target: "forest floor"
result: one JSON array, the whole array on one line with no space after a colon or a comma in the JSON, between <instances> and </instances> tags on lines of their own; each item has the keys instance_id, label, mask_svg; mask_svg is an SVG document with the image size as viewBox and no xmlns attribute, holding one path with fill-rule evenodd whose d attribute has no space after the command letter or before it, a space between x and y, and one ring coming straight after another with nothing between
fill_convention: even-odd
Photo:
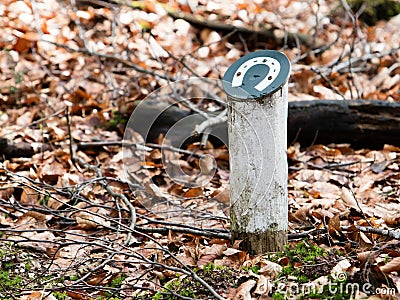
<instances>
[{"instance_id":1,"label":"forest floor","mask_svg":"<svg viewBox=\"0 0 400 300\"><path fill-rule=\"evenodd\" d=\"M0 137L2 158L0 164L0 299L275 299L397 299L400 292L400 145L384 145L381 149L355 148L350 144L304 145L295 142L288 148L289 174L289 242L284 251L255 256L242 250L239 241L230 241L229 202L229 159L227 147L209 140L201 148L198 141L188 144L185 151L163 145L163 135L146 144L141 136L125 127L139 100L179 104L182 109L210 112L223 109L225 96L219 86L220 80L229 66L244 54L257 50L271 49L284 52L293 64L289 84L289 101L326 99L333 100L367 99L400 102L400 15L368 25L361 18L370 10L368 6L353 12L344 1L322 0L298 1L160 1L46 0L5 0L0 3ZM185 172L184 179L171 175L177 165ZM193 84L191 77L204 78L211 81ZM213 156L213 161L202 160L206 154Z\"/></svg>"}]
</instances>

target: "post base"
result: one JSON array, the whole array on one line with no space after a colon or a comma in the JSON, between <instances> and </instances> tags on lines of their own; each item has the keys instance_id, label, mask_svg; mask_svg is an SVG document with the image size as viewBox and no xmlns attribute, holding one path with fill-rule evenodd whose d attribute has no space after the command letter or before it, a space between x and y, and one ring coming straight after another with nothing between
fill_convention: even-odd
<instances>
[{"instance_id":1,"label":"post base","mask_svg":"<svg viewBox=\"0 0 400 300\"><path fill-rule=\"evenodd\" d=\"M269 231L257 233L236 232L232 232L232 240L243 240L240 244L240 248L245 251L251 254L261 254L269 252L283 251L285 246L287 242L287 231Z\"/></svg>"}]
</instances>

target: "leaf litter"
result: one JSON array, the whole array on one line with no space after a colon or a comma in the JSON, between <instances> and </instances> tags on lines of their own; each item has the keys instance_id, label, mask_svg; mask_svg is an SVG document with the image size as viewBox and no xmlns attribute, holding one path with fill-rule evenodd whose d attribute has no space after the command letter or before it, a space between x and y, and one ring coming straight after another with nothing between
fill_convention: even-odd
<instances>
[{"instance_id":1,"label":"leaf litter","mask_svg":"<svg viewBox=\"0 0 400 300\"><path fill-rule=\"evenodd\" d=\"M143 99L156 89L172 80L198 76L220 79L227 67L253 46L242 39L234 40L212 28L192 26L188 18L172 18L171 11L180 11L203 19L258 31L271 29L276 36L260 42L255 48L282 49L294 64L289 85L289 100L318 99L377 99L392 102L399 101L399 47L398 16L371 26L351 22L351 14L340 6L339 1L278 1L261 5L257 1L230 3L218 1L176 2L134 1L131 5L98 1L24 1L8 0L1 4L0 63L1 138L16 145L31 144L30 155L6 155L1 162L1 207L1 299L163 299L171 297L244 299L277 297L295 285L312 284L321 291L330 283L340 284L339 274L347 274L346 282L368 284L375 288L367 293L356 291L357 298L400 290L399 269L399 148L387 144L381 150L352 149L350 145L293 145L288 148L289 170L289 245L283 253L253 256L240 250L240 241L229 241L229 164L227 148L209 143L206 151L193 142L188 148L192 153L210 154L216 158L216 172L214 163L191 154L172 152L171 161L200 182L199 174L212 175L212 180L202 187L187 187L172 181L163 168L161 150L154 148L135 151L130 181L124 179L121 147L125 118L131 114L135 101ZM301 42L294 47L283 42L292 34ZM212 111L218 109L209 103L199 108ZM146 165L136 157L145 153ZM71 156L71 151L81 159L78 164ZM305 256L306 251L318 253L313 257ZM302 39L304 35L311 37L311 44Z\"/></svg>"}]
</instances>

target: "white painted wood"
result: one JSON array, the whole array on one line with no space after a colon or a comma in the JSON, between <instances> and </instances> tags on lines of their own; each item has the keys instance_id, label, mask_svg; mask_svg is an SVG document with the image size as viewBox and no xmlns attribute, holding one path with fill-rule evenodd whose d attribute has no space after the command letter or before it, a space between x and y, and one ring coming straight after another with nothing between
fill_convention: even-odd
<instances>
[{"instance_id":1,"label":"white painted wood","mask_svg":"<svg viewBox=\"0 0 400 300\"><path fill-rule=\"evenodd\" d=\"M276 251L282 249L286 241L288 222L287 178L288 174L286 150L287 140L287 83L274 93L264 97L261 101L236 99L228 96L229 109L228 114L229 134L230 172L230 181L231 205L230 209L231 221L231 230L234 238L247 240L249 251L260 253L267 251ZM257 245L256 243L267 243L270 245Z\"/></svg>"}]
</instances>

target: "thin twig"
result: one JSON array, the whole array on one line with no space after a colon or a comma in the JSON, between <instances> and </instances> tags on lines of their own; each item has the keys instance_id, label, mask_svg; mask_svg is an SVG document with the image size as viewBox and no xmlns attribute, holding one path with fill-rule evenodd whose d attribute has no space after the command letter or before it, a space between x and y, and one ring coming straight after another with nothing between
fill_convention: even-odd
<instances>
[{"instance_id":1,"label":"thin twig","mask_svg":"<svg viewBox=\"0 0 400 300\"><path fill-rule=\"evenodd\" d=\"M227 109L224 109L223 111L216 116L214 117L209 117L199 125L196 125L195 130L194 129L195 134L200 134L206 131L206 129L211 128L217 125L222 124L227 122Z\"/></svg>"},{"instance_id":2,"label":"thin twig","mask_svg":"<svg viewBox=\"0 0 400 300\"><path fill-rule=\"evenodd\" d=\"M78 171L79 169L76 164L76 162L87 169L93 170L99 178L103 177L102 173L99 167L86 163L83 159L75 155L74 150L72 144L73 143L71 129L71 125L68 110L67 108L66 114L68 130L70 141L70 150L71 160L76 168L77 167ZM134 207L128 198L124 194L116 193L108 184L106 180L101 180L100 183L107 191L112 197L121 199L128 208L130 212L130 224L129 228L132 230L134 229L136 221L136 212ZM129 231L126 241L128 245L131 238L131 234Z\"/></svg>"}]
</instances>

